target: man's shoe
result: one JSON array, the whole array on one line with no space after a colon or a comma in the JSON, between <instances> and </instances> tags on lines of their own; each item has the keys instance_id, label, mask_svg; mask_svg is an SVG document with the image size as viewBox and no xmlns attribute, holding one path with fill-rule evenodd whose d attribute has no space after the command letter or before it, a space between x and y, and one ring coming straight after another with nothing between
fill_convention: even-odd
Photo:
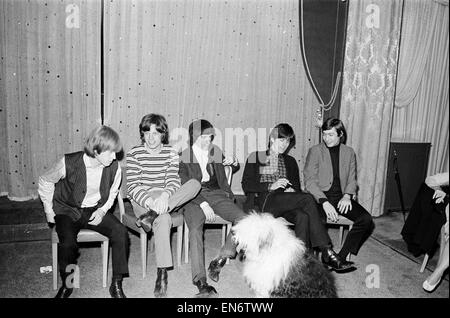
<instances>
[{"instance_id":1,"label":"man's shoe","mask_svg":"<svg viewBox=\"0 0 450 318\"><path fill-rule=\"evenodd\" d=\"M154 296L157 298L166 297L167 293L168 277L166 268L157 268L157 278L155 284L154 292Z\"/></svg>"},{"instance_id":2,"label":"man's shoe","mask_svg":"<svg viewBox=\"0 0 450 318\"><path fill-rule=\"evenodd\" d=\"M209 285L206 281L206 279L201 279L193 283L198 288L199 292L196 296L198 298L204 298L217 297L217 293L216 289L212 286Z\"/></svg>"},{"instance_id":3,"label":"man's shoe","mask_svg":"<svg viewBox=\"0 0 450 318\"><path fill-rule=\"evenodd\" d=\"M143 214L137 218L136 222L135 222L138 227L142 227L146 232L150 232L151 229L154 221L159 215L154 210L150 209L149 211Z\"/></svg>"},{"instance_id":4,"label":"man's shoe","mask_svg":"<svg viewBox=\"0 0 450 318\"><path fill-rule=\"evenodd\" d=\"M222 268L225 265L227 258L222 257L218 257L212 261L211 262L208 268L208 274L209 278L215 282L218 282L219 280L219 275Z\"/></svg>"},{"instance_id":5,"label":"man's shoe","mask_svg":"<svg viewBox=\"0 0 450 318\"><path fill-rule=\"evenodd\" d=\"M68 288L63 285L64 286L61 286L56 295L55 298L69 298L73 291L73 288Z\"/></svg>"},{"instance_id":6,"label":"man's shoe","mask_svg":"<svg viewBox=\"0 0 450 318\"><path fill-rule=\"evenodd\" d=\"M122 289L122 280L120 279L115 279L113 278L111 285L109 289L110 294L112 298L126 298L126 297Z\"/></svg>"},{"instance_id":7,"label":"man's shoe","mask_svg":"<svg viewBox=\"0 0 450 318\"><path fill-rule=\"evenodd\" d=\"M326 250L325 255L322 252L322 263L327 267L331 269L336 271L338 273L342 273L352 271L356 269L353 262L349 262L340 258L331 248L330 248Z\"/></svg>"}]
</instances>

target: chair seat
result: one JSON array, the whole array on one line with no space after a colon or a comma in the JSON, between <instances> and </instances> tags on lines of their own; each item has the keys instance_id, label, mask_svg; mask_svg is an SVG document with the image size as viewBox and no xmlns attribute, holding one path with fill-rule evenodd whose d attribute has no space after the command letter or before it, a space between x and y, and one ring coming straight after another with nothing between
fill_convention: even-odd
<instances>
[{"instance_id":1,"label":"chair seat","mask_svg":"<svg viewBox=\"0 0 450 318\"><path fill-rule=\"evenodd\" d=\"M330 221L332 220L327 219L327 224L331 224L344 225L353 225L353 221L350 220L344 217L340 216L339 217L337 222Z\"/></svg>"},{"instance_id":2,"label":"chair seat","mask_svg":"<svg viewBox=\"0 0 450 318\"><path fill-rule=\"evenodd\" d=\"M110 240L105 236L93 230L87 229L81 229L77 236L77 241L80 242L97 242L101 241L101 242ZM53 228L52 233L52 242L55 243L59 243L59 239L55 228Z\"/></svg>"},{"instance_id":3,"label":"chair seat","mask_svg":"<svg viewBox=\"0 0 450 318\"><path fill-rule=\"evenodd\" d=\"M218 215L216 215L215 219L212 221L205 221L206 224L215 224L226 225L231 224L233 223L224 219Z\"/></svg>"}]
</instances>

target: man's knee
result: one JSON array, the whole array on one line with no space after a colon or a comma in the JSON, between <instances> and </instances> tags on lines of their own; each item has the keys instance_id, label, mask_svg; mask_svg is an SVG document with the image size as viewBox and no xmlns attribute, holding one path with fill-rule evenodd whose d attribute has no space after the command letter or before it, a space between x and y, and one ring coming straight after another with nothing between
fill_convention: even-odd
<instances>
[{"instance_id":1,"label":"man's knee","mask_svg":"<svg viewBox=\"0 0 450 318\"><path fill-rule=\"evenodd\" d=\"M160 214L154 221L153 227L156 228L168 228L170 229L172 225L172 219L169 213L163 213L165 214Z\"/></svg>"}]
</instances>

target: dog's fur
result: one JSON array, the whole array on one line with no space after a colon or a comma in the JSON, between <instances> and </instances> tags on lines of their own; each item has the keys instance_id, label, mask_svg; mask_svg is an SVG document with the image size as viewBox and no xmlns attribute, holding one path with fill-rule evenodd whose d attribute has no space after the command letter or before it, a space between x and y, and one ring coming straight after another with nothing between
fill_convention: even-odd
<instances>
[{"instance_id":1,"label":"dog's fur","mask_svg":"<svg viewBox=\"0 0 450 318\"><path fill-rule=\"evenodd\" d=\"M307 252L303 242L294 236L293 231L289 229L287 221L283 218L274 218L271 214L252 212L232 228L233 237L236 244L238 252L243 253L244 261L243 275L249 285L255 292L258 297L312 298L337 297L336 289L333 276L314 256Z\"/></svg>"}]
</instances>

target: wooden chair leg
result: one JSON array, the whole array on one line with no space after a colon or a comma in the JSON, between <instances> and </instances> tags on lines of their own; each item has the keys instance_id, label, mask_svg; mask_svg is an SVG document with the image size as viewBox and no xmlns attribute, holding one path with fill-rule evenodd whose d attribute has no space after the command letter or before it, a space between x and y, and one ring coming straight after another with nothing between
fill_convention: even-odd
<instances>
[{"instance_id":1,"label":"wooden chair leg","mask_svg":"<svg viewBox=\"0 0 450 318\"><path fill-rule=\"evenodd\" d=\"M147 233L142 229L140 229L140 237L141 257L142 273L144 279L146 277L147 257Z\"/></svg>"},{"instance_id":2,"label":"wooden chair leg","mask_svg":"<svg viewBox=\"0 0 450 318\"><path fill-rule=\"evenodd\" d=\"M177 266L181 266L182 258L182 251L183 233L183 224L177 227Z\"/></svg>"},{"instance_id":3,"label":"wooden chair leg","mask_svg":"<svg viewBox=\"0 0 450 318\"><path fill-rule=\"evenodd\" d=\"M184 262L187 263L189 262L189 257L188 253L189 249L189 229L187 226L186 222L184 222L184 260L185 258Z\"/></svg>"},{"instance_id":4,"label":"wooden chair leg","mask_svg":"<svg viewBox=\"0 0 450 318\"><path fill-rule=\"evenodd\" d=\"M57 249L57 243L52 243L52 265L53 283L53 289L56 290L57 288L58 273L58 269L57 254L58 254Z\"/></svg>"},{"instance_id":5,"label":"wooden chair leg","mask_svg":"<svg viewBox=\"0 0 450 318\"><path fill-rule=\"evenodd\" d=\"M425 254L424 259L423 261L420 269L420 273L422 273L424 270L427 264L429 259L429 255L427 254Z\"/></svg>"},{"instance_id":6,"label":"wooden chair leg","mask_svg":"<svg viewBox=\"0 0 450 318\"><path fill-rule=\"evenodd\" d=\"M103 286L105 289L107 281L108 262L108 261L109 241L106 241L102 242L102 256L103 274Z\"/></svg>"},{"instance_id":7,"label":"wooden chair leg","mask_svg":"<svg viewBox=\"0 0 450 318\"><path fill-rule=\"evenodd\" d=\"M231 230L231 226L230 224L227 224L223 226L226 228L226 234L225 236L223 246L225 243L225 239L227 235L228 237L228 233L229 234ZM229 264L229 258L227 258L226 264Z\"/></svg>"},{"instance_id":8,"label":"wooden chair leg","mask_svg":"<svg viewBox=\"0 0 450 318\"><path fill-rule=\"evenodd\" d=\"M221 246L224 246L225 244L226 236L227 226L228 225L224 224L222 226L222 233Z\"/></svg>"},{"instance_id":9,"label":"wooden chair leg","mask_svg":"<svg viewBox=\"0 0 450 318\"><path fill-rule=\"evenodd\" d=\"M342 246L343 242L343 233L344 227L345 226L341 225L339 227L339 250Z\"/></svg>"}]
</instances>

